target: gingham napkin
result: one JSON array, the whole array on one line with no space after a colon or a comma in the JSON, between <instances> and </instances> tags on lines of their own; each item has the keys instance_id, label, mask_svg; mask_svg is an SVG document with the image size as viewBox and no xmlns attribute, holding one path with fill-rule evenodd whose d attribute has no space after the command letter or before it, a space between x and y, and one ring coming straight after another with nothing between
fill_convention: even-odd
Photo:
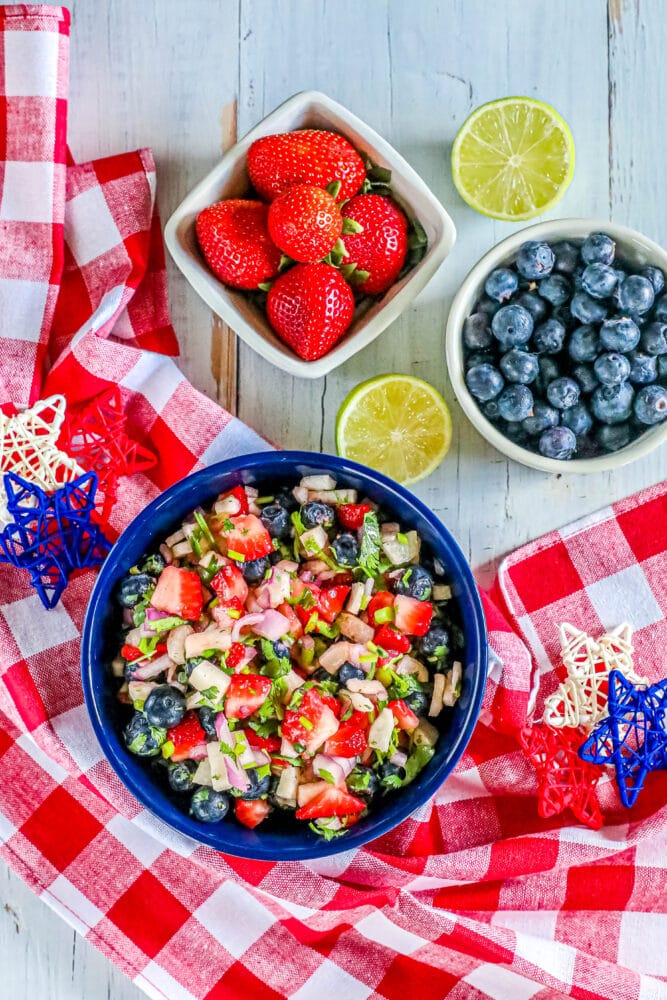
<instances>
[{"instance_id":1,"label":"gingham napkin","mask_svg":"<svg viewBox=\"0 0 667 1000\"><path fill-rule=\"evenodd\" d=\"M90 571L73 580L55 611L46 612L20 572L0 566L0 854L39 894L152 996L174 1000L371 998L437 1000L442 997L551 998L565 996L646 1000L667 996L665 951L653 944L667 933L665 882L667 831L665 774L653 774L632 812L621 809L611 780L599 787L607 825L597 834L569 824L567 816L546 822L536 816L535 778L512 736L542 694L554 688L555 623L567 619L595 631L628 617L637 630L643 671L661 677L667 610L667 488L663 485L517 552L503 565L492 601L486 603L494 661L481 720L460 764L435 798L389 835L364 848L308 864L246 862L199 847L160 824L122 789L102 757L83 708L78 666L80 628L94 576ZM89 399L113 382L122 385L132 434L160 454L156 470L124 480L112 520L117 531L165 485L218 459L267 446L256 435L195 391L161 350L173 351L155 212L155 178L150 154L144 151L66 170L66 203L46 226L52 262L60 255L65 267L25 298L25 318L9 329L0 310L0 337L15 341L12 354L0 353L0 382L12 403L63 390L70 400ZM21 7L0 10L3 62L22 66L21 90L40 95L66 67L67 15L61 9ZM17 121L8 95L0 107L7 135ZM3 169L0 206L5 204L11 172ZM43 381L47 346L55 365ZM0 243L0 284L8 266ZM55 304L47 311L51 283L56 284ZM22 341L15 331L31 329L34 335ZM23 220L15 211L15 238Z\"/></svg>"}]
</instances>

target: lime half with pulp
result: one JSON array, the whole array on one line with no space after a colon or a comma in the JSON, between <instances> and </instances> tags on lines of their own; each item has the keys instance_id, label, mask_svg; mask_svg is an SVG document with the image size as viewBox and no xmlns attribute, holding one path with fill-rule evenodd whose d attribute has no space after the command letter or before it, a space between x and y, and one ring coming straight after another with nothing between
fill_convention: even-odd
<instances>
[{"instance_id":1,"label":"lime half with pulp","mask_svg":"<svg viewBox=\"0 0 667 1000\"><path fill-rule=\"evenodd\" d=\"M482 105L469 116L457 134L452 149L452 172L455 185L461 196L470 206L486 216L508 221L521 221L531 219L547 211L560 199L570 183L574 172L575 152L572 134L565 120L548 104L526 97L509 97Z\"/></svg>"},{"instance_id":2,"label":"lime half with pulp","mask_svg":"<svg viewBox=\"0 0 667 1000\"><path fill-rule=\"evenodd\" d=\"M451 417L447 405L437 390L430 384L413 376L398 374L385 374L363 382L352 390L341 405L336 419L336 447L339 455L369 466L405 485L414 483L432 473L447 455L451 441Z\"/></svg>"}]
</instances>

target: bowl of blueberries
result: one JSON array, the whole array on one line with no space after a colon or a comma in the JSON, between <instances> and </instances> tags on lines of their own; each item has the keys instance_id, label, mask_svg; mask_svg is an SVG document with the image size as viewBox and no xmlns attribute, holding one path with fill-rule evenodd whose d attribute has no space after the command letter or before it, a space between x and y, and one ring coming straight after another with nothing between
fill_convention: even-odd
<instances>
[{"instance_id":1,"label":"bowl of blueberries","mask_svg":"<svg viewBox=\"0 0 667 1000\"><path fill-rule=\"evenodd\" d=\"M667 251L638 232L609 222L584 219L567 219L540 223L517 232L494 247L471 270L454 299L447 324L447 365L454 390L466 415L485 438L508 457L542 471L587 473L613 469L644 456L667 439Z\"/></svg>"}]
</instances>

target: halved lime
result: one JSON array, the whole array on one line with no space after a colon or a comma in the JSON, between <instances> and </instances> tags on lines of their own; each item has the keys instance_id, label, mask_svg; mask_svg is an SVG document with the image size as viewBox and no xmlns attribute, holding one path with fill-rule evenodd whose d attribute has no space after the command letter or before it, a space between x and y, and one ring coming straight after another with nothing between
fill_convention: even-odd
<instances>
[{"instance_id":1,"label":"halved lime","mask_svg":"<svg viewBox=\"0 0 667 1000\"><path fill-rule=\"evenodd\" d=\"M526 97L509 97L482 105L469 116L457 134L452 149L452 171L454 183L461 196L470 206L486 216L502 220L517 221L531 219L547 211L560 199L570 183L574 172L575 152L572 134L565 120L548 104Z\"/></svg>"},{"instance_id":2,"label":"halved lime","mask_svg":"<svg viewBox=\"0 0 667 1000\"><path fill-rule=\"evenodd\" d=\"M432 473L448 453L451 440L451 416L447 405L437 390L430 384L413 376L398 374L385 374L361 383L350 392L339 409L336 422L336 447L339 455L369 466L405 485L412 484Z\"/></svg>"}]
</instances>

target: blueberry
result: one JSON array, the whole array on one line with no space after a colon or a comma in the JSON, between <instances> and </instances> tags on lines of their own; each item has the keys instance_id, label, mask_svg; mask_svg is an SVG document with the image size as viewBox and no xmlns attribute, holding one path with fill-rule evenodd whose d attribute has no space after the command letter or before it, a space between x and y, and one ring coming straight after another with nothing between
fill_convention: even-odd
<instances>
[{"instance_id":1,"label":"blueberry","mask_svg":"<svg viewBox=\"0 0 667 1000\"><path fill-rule=\"evenodd\" d=\"M555 256L554 270L558 272L569 276L573 275L578 263L579 253L577 247L567 241L563 241L552 245L552 250Z\"/></svg>"},{"instance_id":2,"label":"blueberry","mask_svg":"<svg viewBox=\"0 0 667 1000\"><path fill-rule=\"evenodd\" d=\"M627 352L637 347L640 339L640 330L634 321L627 317L605 320L600 329L600 340L604 348L611 351Z\"/></svg>"},{"instance_id":3,"label":"blueberry","mask_svg":"<svg viewBox=\"0 0 667 1000\"><path fill-rule=\"evenodd\" d=\"M343 566L354 566L357 562L359 554L359 544L355 535L348 532L338 535L331 544L338 563Z\"/></svg>"},{"instance_id":4,"label":"blueberry","mask_svg":"<svg viewBox=\"0 0 667 1000\"><path fill-rule=\"evenodd\" d=\"M140 567L141 572L157 578L164 568L166 564L163 556L159 553L153 553L147 557Z\"/></svg>"},{"instance_id":5,"label":"blueberry","mask_svg":"<svg viewBox=\"0 0 667 1000\"><path fill-rule=\"evenodd\" d=\"M184 792L192 790L193 777L198 765L194 761L188 760L184 760L177 762L170 762L168 766L168 782L173 791L178 792Z\"/></svg>"},{"instance_id":6,"label":"blueberry","mask_svg":"<svg viewBox=\"0 0 667 1000\"><path fill-rule=\"evenodd\" d=\"M276 538L281 539L289 537L291 528L289 513L282 505L274 502L263 508L261 512L260 518L272 538Z\"/></svg>"},{"instance_id":7,"label":"blueberry","mask_svg":"<svg viewBox=\"0 0 667 1000\"><path fill-rule=\"evenodd\" d=\"M286 489L282 489L274 496L274 502L284 508L289 514L295 511L300 507L291 490Z\"/></svg>"},{"instance_id":8,"label":"blueberry","mask_svg":"<svg viewBox=\"0 0 667 1000\"><path fill-rule=\"evenodd\" d=\"M503 347L520 346L527 343L533 331L534 324L533 319L529 312L521 306L516 304L504 306L494 315L492 322L492 332Z\"/></svg>"},{"instance_id":9,"label":"blueberry","mask_svg":"<svg viewBox=\"0 0 667 1000\"><path fill-rule=\"evenodd\" d=\"M618 292L618 301L622 310L632 315L642 315L648 311L654 303L655 294L652 283L646 278L639 275L630 275L620 284Z\"/></svg>"},{"instance_id":10,"label":"blueberry","mask_svg":"<svg viewBox=\"0 0 667 1000\"><path fill-rule=\"evenodd\" d=\"M523 421L505 421L503 429L504 436L513 442L522 447L526 446L528 442L528 436L523 426Z\"/></svg>"},{"instance_id":11,"label":"blueberry","mask_svg":"<svg viewBox=\"0 0 667 1000\"><path fill-rule=\"evenodd\" d=\"M667 353L667 323L658 322L654 322L649 324L641 331L640 342L642 350L651 355L659 356Z\"/></svg>"},{"instance_id":12,"label":"blueberry","mask_svg":"<svg viewBox=\"0 0 667 1000\"><path fill-rule=\"evenodd\" d=\"M667 389L659 385L649 385L639 390L634 401L634 415L641 424L651 426L662 422L667 419Z\"/></svg>"},{"instance_id":13,"label":"blueberry","mask_svg":"<svg viewBox=\"0 0 667 1000\"><path fill-rule=\"evenodd\" d=\"M557 319L552 317L536 327L534 331L532 341L534 349L539 353L556 354L562 350L566 333L565 325Z\"/></svg>"},{"instance_id":14,"label":"blueberry","mask_svg":"<svg viewBox=\"0 0 667 1000\"><path fill-rule=\"evenodd\" d=\"M415 565L407 568L399 578L395 586L396 593L423 601L429 600L431 596L433 584L433 580L431 574L421 566Z\"/></svg>"},{"instance_id":15,"label":"blueberry","mask_svg":"<svg viewBox=\"0 0 667 1000\"><path fill-rule=\"evenodd\" d=\"M628 359L624 355L617 352L611 352L600 355L594 363L594 370L600 382L605 385L617 385L625 381L629 377L631 370L631 365Z\"/></svg>"},{"instance_id":16,"label":"blueberry","mask_svg":"<svg viewBox=\"0 0 667 1000\"><path fill-rule=\"evenodd\" d=\"M563 411L561 418L561 424L571 430L578 437L583 434L585 434L591 429L593 422L591 415L587 407L584 403L579 402L573 406Z\"/></svg>"},{"instance_id":17,"label":"blueberry","mask_svg":"<svg viewBox=\"0 0 667 1000\"><path fill-rule=\"evenodd\" d=\"M290 659L290 647L283 641L281 639L272 641L273 652L276 659Z\"/></svg>"},{"instance_id":18,"label":"blueberry","mask_svg":"<svg viewBox=\"0 0 667 1000\"><path fill-rule=\"evenodd\" d=\"M538 362L539 370L539 375L535 382L536 390L544 395L549 383L560 376L560 369L557 362L552 357L541 357Z\"/></svg>"},{"instance_id":19,"label":"blueberry","mask_svg":"<svg viewBox=\"0 0 667 1000\"><path fill-rule=\"evenodd\" d=\"M614 269L607 265L602 263L594 263L588 265L585 269L582 276L582 288L589 295L597 299L603 299L609 297L613 292L617 284L618 278L617 274Z\"/></svg>"},{"instance_id":20,"label":"blueberry","mask_svg":"<svg viewBox=\"0 0 667 1000\"><path fill-rule=\"evenodd\" d=\"M143 573L130 574L121 581L118 591L118 601L124 608L133 608L146 594L155 584L155 579L144 572Z\"/></svg>"},{"instance_id":21,"label":"blueberry","mask_svg":"<svg viewBox=\"0 0 667 1000\"><path fill-rule=\"evenodd\" d=\"M577 457L583 459L596 457L600 455L602 450L596 438L588 434L577 436Z\"/></svg>"},{"instance_id":22,"label":"blueberry","mask_svg":"<svg viewBox=\"0 0 667 1000\"><path fill-rule=\"evenodd\" d=\"M216 792L211 788L204 786L195 791L191 798L190 813L196 820L206 823L215 823L221 821L225 816L229 808L229 799L227 795L221 792Z\"/></svg>"},{"instance_id":23,"label":"blueberry","mask_svg":"<svg viewBox=\"0 0 667 1000\"><path fill-rule=\"evenodd\" d=\"M181 722L186 710L185 698L179 690L167 684L162 684L152 690L146 699L144 706L145 715L150 725L156 727L169 728L177 725Z\"/></svg>"},{"instance_id":24,"label":"blueberry","mask_svg":"<svg viewBox=\"0 0 667 1000\"><path fill-rule=\"evenodd\" d=\"M123 731L123 739L128 750L137 756L148 757L158 756L160 749L166 738L166 728L151 726L144 712L135 712L129 723L125 727Z\"/></svg>"},{"instance_id":25,"label":"blueberry","mask_svg":"<svg viewBox=\"0 0 667 1000\"><path fill-rule=\"evenodd\" d=\"M601 233L593 233L586 238L581 247L581 256L587 264L599 263L610 264L613 262L615 254L615 243L607 234Z\"/></svg>"},{"instance_id":26,"label":"blueberry","mask_svg":"<svg viewBox=\"0 0 667 1000\"><path fill-rule=\"evenodd\" d=\"M468 370L465 377L466 385L473 396L481 402L485 402L498 396L504 385L503 377L498 370L489 364L481 364L472 367Z\"/></svg>"},{"instance_id":27,"label":"blueberry","mask_svg":"<svg viewBox=\"0 0 667 1000\"><path fill-rule=\"evenodd\" d=\"M558 426L545 430L540 437L539 442L539 451L543 456L551 459L566 460L570 458L576 450L577 444L576 436L570 428Z\"/></svg>"},{"instance_id":28,"label":"blueberry","mask_svg":"<svg viewBox=\"0 0 667 1000\"><path fill-rule=\"evenodd\" d=\"M515 272L507 268L498 268L490 273L484 284L486 294L492 299L499 302L503 302L511 298L514 293L518 288L518 278Z\"/></svg>"},{"instance_id":29,"label":"blueberry","mask_svg":"<svg viewBox=\"0 0 667 1000\"><path fill-rule=\"evenodd\" d=\"M645 266L639 269L639 274L649 280L653 288L655 295L659 295L663 291L665 284L665 280L664 273L658 268L654 266Z\"/></svg>"},{"instance_id":30,"label":"blueberry","mask_svg":"<svg viewBox=\"0 0 667 1000\"><path fill-rule=\"evenodd\" d=\"M472 350L482 350L490 346L493 340L493 336L489 324L489 317L482 313L474 313L465 320L463 328L463 341L466 347Z\"/></svg>"},{"instance_id":31,"label":"blueberry","mask_svg":"<svg viewBox=\"0 0 667 1000\"><path fill-rule=\"evenodd\" d=\"M571 333L568 344L568 353L572 360L576 362L591 362L595 360L601 348L599 335L597 331L593 326L587 324L575 328Z\"/></svg>"},{"instance_id":32,"label":"blueberry","mask_svg":"<svg viewBox=\"0 0 667 1000\"><path fill-rule=\"evenodd\" d=\"M301 518L304 525L307 529L311 529L320 525L326 528L330 527L334 524L335 515L334 508L327 504L317 501L310 501L303 505L301 509Z\"/></svg>"},{"instance_id":33,"label":"blueberry","mask_svg":"<svg viewBox=\"0 0 667 1000\"><path fill-rule=\"evenodd\" d=\"M658 372L658 378L662 380L667 379L667 355L662 355L657 358Z\"/></svg>"},{"instance_id":34,"label":"blueberry","mask_svg":"<svg viewBox=\"0 0 667 1000\"><path fill-rule=\"evenodd\" d=\"M631 415L634 392L628 382L613 386L600 386L593 393L591 399L591 406L594 416L601 422L607 424L613 424L625 422Z\"/></svg>"},{"instance_id":35,"label":"blueberry","mask_svg":"<svg viewBox=\"0 0 667 1000\"><path fill-rule=\"evenodd\" d=\"M569 300L572 291L570 283L563 275L552 274L540 282L538 289L538 294L543 298L550 302L555 308L563 305Z\"/></svg>"},{"instance_id":36,"label":"blueberry","mask_svg":"<svg viewBox=\"0 0 667 1000\"><path fill-rule=\"evenodd\" d=\"M514 384L505 388L498 399L499 412L501 417L509 421L521 421L531 414L534 400L531 392L525 385L519 384Z\"/></svg>"},{"instance_id":37,"label":"blueberry","mask_svg":"<svg viewBox=\"0 0 667 1000\"><path fill-rule=\"evenodd\" d=\"M607 315L607 309L605 305L592 297L584 291L577 291L573 297L570 305L570 309L572 316L583 324L587 324L601 322Z\"/></svg>"},{"instance_id":38,"label":"blueberry","mask_svg":"<svg viewBox=\"0 0 667 1000\"><path fill-rule=\"evenodd\" d=\"M516 300L516 304L520 305L532 316L534 323L538 323L545 319L547 315L547 307L545 301L539 297L537 293L526 290L519 295Z\"/></svg>"},{"instance_id":39,"label":"blueberry","mask_svg":"<svg viewBox=\"0 0 667 1000\"><path fill-rule=\"evenodd\" d=\"M614 425L604 424L599 427L597 431L597 440L605 452L614 452L626 446L629 442L631 438L631 430L628 422Z\"/></svg>"},{"instance_id":40,"label":"blueberry","mask_svg":"<svg viewBox=\"0 0 667 1000\"><path fill-rule=\"evenodd\" d=\"M572 371L572 375L578 383L583 393L590 393L596 388L599 383L592 366L583 363L574 367Z\"/></svg>"},{"instance_id":41,"label":"blueberry","mask_svg":"<svg viewBox=\"0 0 667 1000\"><path fill-rule=\"evenodd\" d=\"M575 405L579 400L580 389L578 383L570 377L560 377L549 384L546 395L548 400L551 405L560 410L566 409Z\"/></svg>"},{"instance_id":42,"label":"blueberry","mask_svg":"<svg viewBox=\"0 0 667 1000\"><path fill-rule=\"evenodd\" d=\"M381 784L385 784L390 788L395 787L395 779L404 780L406 773L405 768L388 761L379 766L378 772ZM387 783L386 779L393 779Z\"/></svg>"},{"instance_id":43,"label":"blueberry","mask_svg":"<svg viewBox=\"0 0 667 1000\"><path fill-rule=\"evenodd\" d=\"M261 582L264 578L271 565L267 557L263 557L253 560L247 561L241 564L241 568L243 576L246 582L251 585L255 585Z\"/></svg>"},{"instance_id":44,"label":"blueberry","mask_svg":"<svg viewBox=\"0 0 667 1000\"><path fill-rule=\"evenodd\" d=\"M515 348L502 355L500 362L500 368L507 381L515 383L529 384L534 381L539 371L537 356Z\"/></svg>"},{"instance_id":45,"label":"blueberry","mask_svg":"<svg viewBox=\"0 0 667 1000\"><path fill-rule=\"evenodd\" d=\"M348 776L346 783L349 789L353 794L370 799L379 790L379 783L378 778L373 768L359 764L357 764Z\"/></svg>"},{"instance_id":46,"label":"blueberry","mask_svg":"<svg viewBox=\"0 0 667 1000\"><path fill-rule=\"evenodd\" d=\"M260 778L256 768L249 768L245 772L249 780L249 788L239 797L244 800L255 800L266 796L269 791L271 780L271 775L269 772Z\"/></svg>"},{"instance_id":47,"label":"blueberry","mask_svg":"<svg viewBox=\"0 0 667 1000\"><path fill-rule=\"evenodd\" d=\"M427 633L419 641L419 647L420 651L423 655L428 657L433 656L442 657L446 655L448 651L450 643L450 636L448 630L442 621L438 619L434 619Z\"/></svg>"},{"instance_id":48,"label":"blueberry","mask_svg":"<svg viewBox=\"0 0 667 1000\"><path fill-rule=\"evenodd\" d=\"M206 661L203 657L194 657L185 661L185 670L189 677L197 666Z\"/></svg>"},{"instance_id":49,"label":"blueberry","mask_svg":"<svg viewBox=\"0 0 667 1000\"><path fill-rule=\"evenodd\" d=\"M628 357L631 367L630 373L627 380L636 385L646 385L655 382L658 377L657 357L642 351L636 350L629 353Z\"/></svg>"},{"instance_id":50,"label":"blueberry","mask_svg":"<svg viewBox=\"0 0 667 1000\"><path fill-rule=\"evenodd\" d=\"M484 294L478 301L473 312L480 312L487 316L490 319L497 311L499 307L499 303L491 299Z\"/></svg>"},{"instance_id":51,"label":"blueberry","mask_svg":"<svg viewBox=\"0 0 667 1000\"><path fill-rule=\"evenodd\" d=\"M207 736L217 738L217 733L215 725L215 721L217 713L213 711L210 707L205 706L198 709L198 715L200 723Z\"/></svg>"},{"instance_id":52,"label":"blueberry","mask_svg":"<svg viewBox=\"0 0 667 1000\"><path fill-rule=\"evenodd\" d=\"M654 319L662 323L667 323L667 295L662 295L655 304L654 315Z\"/></svg>"},{"instance_id":53,"label":"blueberry","mask_svg":"<svg viewBox=\"0 0 667 1000\"><path fill-rule=\"evenodd\" d=\"M497 400L493 399L483 404L481 408L486 418L493 421L499 418L499 409Z\"/></svg>"},{"instance_id":54,"label":"blueberry","mask_svg":"<svg viewBox=\"0 0 667 1000\"><path fill-rule=\"evenodd\" d=\"M551 248L547 243L536 241L528 241L521 246L517 257L516 264L518 270L521 275L529 280L535 280L545 277L551 273L555 262L555 257Z\"/></svg>"},{"instance_id":55,"label":"blueberry","mask_svg":"<svg viewBox=\"0 0 667 1000\"><path fill-rule=\"evenodd\" d=\"M526 417L522 423L523 428L529 435L533 436L541 433L550 427L556 426L559 422L559 415L558 411L541 400L535 400L532 415Z\"/></svg>"},{"instance_id":56,"label":"blueberry","mask_svg":"<svg viewBox=\"0 0 667 1000\"><path fill-rule=\"evenodd\" d=\"M343 663L338 672L338 679L341 684L346 684L348 680L357 679L361 680L365 679L366 675L362 668L347 661ZM331 678L329 675L329 681Z\"/></svg>"},{"instance_id":57,"label":"blueberry","mask_svg":"<svg viewBox=\"0 0 667 1000\"><path fill-rule=\"evenodd\" d=\"M429 705L429 700L427 696L424 692L418 690L414 690L404 697L403 700L408 707L418 716L425 716Z\"/></svg>"},{"instance_id":58,"label":"blueberry","mask_svg":"<svg viewBox=\"0 0 667 1000\"><path fill-rule=\"evenodd\" d=\"M480 364L488 364L495 367L496 361L495 354L489 351L476 351L468 355L465 361L465 367L467 371Z\"/></svg>"}]
</instances>

